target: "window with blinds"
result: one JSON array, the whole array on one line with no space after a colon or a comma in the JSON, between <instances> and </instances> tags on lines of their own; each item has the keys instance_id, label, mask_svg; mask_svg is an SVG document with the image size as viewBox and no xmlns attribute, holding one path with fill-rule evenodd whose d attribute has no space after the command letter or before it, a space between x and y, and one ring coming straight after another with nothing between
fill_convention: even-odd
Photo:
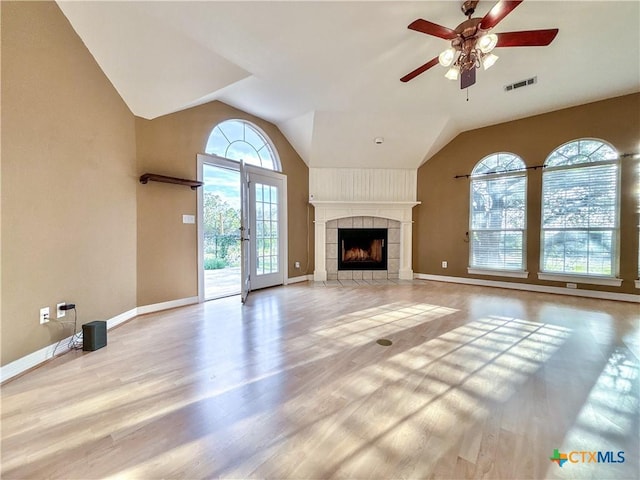
<instances>
[{"instance_id":1,"label":"window with blinds","mask_svg":"<svg viewBox=\"0 0 640 480\"><path fill-rule=\"evenodd\" d=\"M636 165L636 212L638 216L638 260L638 268L637 270L639 282L640 280L640 161L638 161ZM640 285L637 280L636 284L636 288L640 288ZM633 158L638 158L637 156Z\"/></svg>"},{"instance_id":2,"label":"window with blinds","mask_svg":"<svg viewBox=\"0 0 640 480\"><path fill-rule=\"evenodd\" d=\"M611 146L599 140L591 139L582 139L565 144L552 152L544 163L542 199L541 271L549 273L554 273L614 277L617 273L617 255L619 204L619 155Z\"/></svg>"},{"instance_id":3,"label":"window with blinds","mask_svg":"<svg viewBox=\"0 0 640 480\"><path fill-rule=\"evenodd\" d=\"M520 157L509 153L497 153L484 158L476 165L471 174L470 197L470 268L510 271L525 271L526 192L526 166Z\"/></svg>"}]
</instances>

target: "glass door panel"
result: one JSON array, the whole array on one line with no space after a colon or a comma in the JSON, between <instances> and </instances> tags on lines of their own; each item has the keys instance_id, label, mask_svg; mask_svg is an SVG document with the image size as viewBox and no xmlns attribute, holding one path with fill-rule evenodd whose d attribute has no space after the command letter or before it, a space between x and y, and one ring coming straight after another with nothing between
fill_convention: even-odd
<instances>
[{"instance_id":1,"label":"glass door panel","mask_svg":"<svg viewBox=\"0 0 640 480\"><path fill-rule=\"evenodd\" d=\"M204 301L240 293L241 264L240 219L241 215L240 176L238 171L215 163L215 159L205 161L202 166L204 184L202 193L203 199L202 227L203 231L202 244Z\"/></svg>"},{"instance_id":2,"label":"glass door panel","mask_svg":"<svg viewBox=\"0 0 640 480\"><path fill-rule=\"evenodd\" d=\"M283 175L272 172L261 172L256 169L252 169L249 173L250 183L250 215L253 234L250 243L252 263L251 270L252 288L263 288L284 283L286 266L285 253L283 238L286 238L286 225L282 211L286 196L286 179Z\"/></svg>"},{"instance_id":3,"label":"glass door panel","mask_svg":"<svg viewBox=\"0 0 640 480\"><path fill-rule=\"evenodd\" d=\"M249 188L249 177L243 160L240 164L241 192L241 228L240 226L241 235L241 302L245 303L248 297L251 288L250 261L251 263L250 243L251 234L250 225L250 207L249 201L250 197Z\"/></svg>"}]
</instances>

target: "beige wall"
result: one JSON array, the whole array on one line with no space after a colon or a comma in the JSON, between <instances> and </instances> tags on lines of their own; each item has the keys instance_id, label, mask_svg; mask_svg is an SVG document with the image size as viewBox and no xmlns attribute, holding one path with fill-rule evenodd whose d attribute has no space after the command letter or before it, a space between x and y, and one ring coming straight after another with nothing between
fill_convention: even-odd
<instances>
[{"instance_id":1,"label":"beige wall","mask_svg":"<svg viewBox=\"0 0 640 480\"><path fill-rule=\"evenodd\" d=\"M226 119L245 119L259 126L273 142L281 160L283 171L287 176L288 200L288 277L296 277L313 271L313 245L308 255L307 250L310 228L308 220L308 168L275 125L219 102L212 102L207 104L151 120L136 118L136 136L139 174L152 173L195 179L197 174L196 155L204 152L207 140L213 128ZM138 306L197 296L197 231L195 225L182 224L182 214L196 214L196 192L188 188L167 184L150 183L138 186ZM295 260L301 263L301 269L294 269Z\"/></svg>"},{"instance_id":2,"label":"beige wall","mask_svg":"<svg viewBox=\"0 0 640 480\"><path fill-rule=\"evenodd\" d=\"M39 307L49 306L54 315L56 302L76 302L80 323L113 317L136 306L136 186L134 118L54 2L5 2L1 4L2 87L2 148L2 312L1 325L2 365L49 345L71 334L71 330L53 322L39 325Z\"/></svg>"},{"instance_id":3,"label":"beige wall","mask_svg":"<svg viewBox=\"0 0 640 480\"><path fill-rule=\"evenodd\" d=\"M466 132L458 136L418 170L418 199L422 204L414 209L414 271L418 273L510 281L508 278L467 275L468 257L468 245L465 241L465 234L469 229L469 179L453 179L455 175L469 174L477 162L487 155L498 152L511 152L521 156L527 166L542 165L550 152L565 142L584 137L596 137L611 143L620 153L638 152L640 148L640 93L625 96ZM628 293L638 293L633 281L637 278L638 246L638 220L636 194L638 186L637 160L622 159L620 274L624 281L621 288L588 286L578 287ZM540 236L540 210L542 169L528 170L527 269L530 273L528 280L518 279L514 281L554 286L565 286L558 282L538 281ZM440 268L443 260L448 260L448 269Z\"/></svg>"},{"instance_id":4,"label":"beige wall","mask_svg":"<svg viewBox=\"0 0 640 480\"><path fill-rule=\"evenodd\" d=\"M70 335L70 329L54 322L39 325L38 310L46 305L55 313L55 304L63 301L77 303L80 323L109 318L139 306L197 295L197 243L195 226L181 224L182 214L196 214L196 193L188 188L156 183L141 185L136 180L145 171L195 179L197 153L202 153L210 131L217 123L230 118L241 118L254 122L268 134L278 151L288 182L289 237L289 278L313 272L313 244L307 242L313 213L308 211L308 169L276 126L217 101L150 121L134 118L54 2L2 2L2 79L1 258L2 366ZM294 261L301 262L301 269L294 269Z\"/></svg>"}]
</instances>

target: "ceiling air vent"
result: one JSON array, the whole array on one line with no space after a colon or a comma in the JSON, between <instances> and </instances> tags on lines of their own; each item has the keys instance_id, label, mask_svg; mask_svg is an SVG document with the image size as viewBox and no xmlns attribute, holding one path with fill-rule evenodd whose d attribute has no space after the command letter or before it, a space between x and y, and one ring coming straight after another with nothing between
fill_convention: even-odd
<instances>
[{"instance_id":1,"label":"ceiling air vent","mask_svg":"<svg viewBox=\"0 0 640 480\"><path fill-rule=\"evenodd\" d=\"M506 86L504 88L505 91L511 91L519 88L528 86L537 83L537 76L531 78L513 83Z\"/></svg>"}]
</instances>

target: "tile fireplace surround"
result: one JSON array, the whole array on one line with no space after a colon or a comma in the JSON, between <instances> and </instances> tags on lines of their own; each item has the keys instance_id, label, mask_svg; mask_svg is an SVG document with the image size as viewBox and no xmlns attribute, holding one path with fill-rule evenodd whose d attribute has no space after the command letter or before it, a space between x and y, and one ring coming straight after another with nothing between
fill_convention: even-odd
<instances>
[{"instance_id":1,"label":"tile fireplace surround","mask_svg":"<svg viewBox=\"0 0 640 480\"><path fill-rule=\"evenodd\" d=\"M344 201L316 201L309 202L315 207L315 260L314 281L323 281L339 279L397 279L413 280L412 259L412 208L421 202L366 202ZM388 270L379 271L337 271L337 228L389 228L388 250L389 254Z\"/></svg>"}]
</instances>

